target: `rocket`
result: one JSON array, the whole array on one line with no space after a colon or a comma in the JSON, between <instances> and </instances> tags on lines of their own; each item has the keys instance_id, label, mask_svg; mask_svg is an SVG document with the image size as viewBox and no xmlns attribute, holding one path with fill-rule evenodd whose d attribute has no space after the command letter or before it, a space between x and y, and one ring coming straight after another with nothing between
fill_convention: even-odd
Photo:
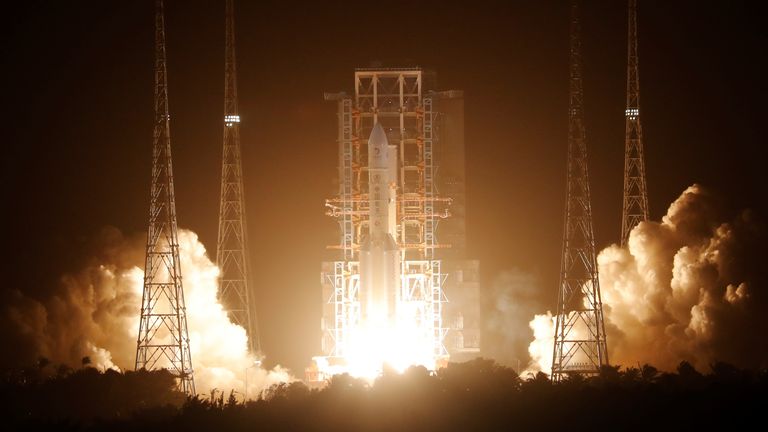
<instances>
[{"instance_id":1,"label":"rocket","mask_svg":"<svg viewBox=\"0 0 768 432\"><path fill-rule=\"evenodd\" d=\"M367 237L363 237L360 252L360 290L359 294L363 322L374 326L391 326L395 323L396 309L400 295L400 275L401 255L395 239L397 227L396 214L397 147L389 144L384 130L378 122L373 128L368 141L369 209L369 220Z\"/></svg>"}]
</instances>

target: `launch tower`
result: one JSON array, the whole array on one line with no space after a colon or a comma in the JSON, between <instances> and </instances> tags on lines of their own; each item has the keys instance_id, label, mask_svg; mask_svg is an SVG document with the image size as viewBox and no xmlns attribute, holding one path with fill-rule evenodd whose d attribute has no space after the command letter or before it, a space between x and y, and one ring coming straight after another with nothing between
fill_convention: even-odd
<instances>
[{"instance_id":1,"label":"launch tower","mask_svg":"<svg viewBox=\"0 0 768 432\"><path fill-rule=\"evenodd\" d=\"M233 0L226 0L225 66L222 167L217 254L217 265L220 270L220 297L232 321L246 329L251 353L258 354L260 350L256 318L252 303L252 295L249 277L249 262L245 202L241 158L240 131L240 118L238 108Z\"/></svg>"},{"instance_id":2,"label":"launch tower","mask_svg":"<svg viewBox=\"0 0 768 432\"><path fill-rule=\"evenodd\" d=\"M583 118L583 93L581 67L581 51L580 28L577 2L573 0L571 4L570 45L570 87L566 201L563 246L552 365L552 379L557 382L569 373L596 374L602 366L608 363L601 297L595 251L588 172L585 126Z\"/></svg>"},{"instance_id":3,"label":"launch tower","mask_svg":"<svg viewBox=\"0 0 768 432\"><path fill-rule=\"evenodd\" d=\"M471 337L463 338L463 321L477 321L477 265L469 261L466 281L456 278L473 292L474 305L467 314L471 319L465 320L461 310L448 310L446 291L448 276L440 251L447 251L451 245L438 241L438 226L449 217L454 198L439 194L443 182L438 173L439 157L443 141L461 149L461 157L452 174L445 177L459 204L462 218L445 233L464 249L463 206L463 108L460 91L435 92L431 83L434 75L420 68L376 68L355 70L355 94L340 93L326 94L326 100L335 101L338 108L339 194L326 201L327 213L338 221L340 229L339 244L329 247L338 251L339 260L322 263L323 302L322 347L325 355L315 359L321 376L310 378L321 380L330 373L349 371L360 349L357 334L364 322L367 300L366 274L367 236L374 235L370 224L379 222L378 205L376 176L387 175L391 184L391 232L397 256L396 314L401 323L405 313L409 326L397 336L405 346L408 339L419 340L409 350L420 354L404 361L434 369L446 361L454 344L446 345L446 340L479 344L479 331L470 328ZM384 132L389 148L388 169L383 172L384 162L376 162L382 167L370 165L369 150L376 151L375 135ZM441 135L442 131L461 132L451 140ZM385 362L391 360L390 353L384 352L381 357ZM476 344L470 351L479 351Z\"/></svg>"},{"instance_id":4,"label":"launch tower","mask_svg":"<svg viewBox=\"0 0 768 432\"><path fill-rule=\"evenodd\" d=\"M151 191L143 291L135 365L136 369L154 369L165 368L178 378L179 389L190 396L196 395L191 360L186 310L181 272L174 191L170 137L167 83L164 14L163 0L157 0L155 22L155 55L154 128Z\"/></svg>"},{"instance_id":5,"label":"launch tower","mask_svg":"<svg viewBox=\"0 0 768 432\"><path fill-rule=\"evenodd\" d=\"M642 132L640 117L640 104L639 83L636 0L628 0L628 52L627 75L627 103L625 113L625 153L621 245L626 246L631 230L640 222L648 220L648 203Z\"/></svg>"}]
</instances>

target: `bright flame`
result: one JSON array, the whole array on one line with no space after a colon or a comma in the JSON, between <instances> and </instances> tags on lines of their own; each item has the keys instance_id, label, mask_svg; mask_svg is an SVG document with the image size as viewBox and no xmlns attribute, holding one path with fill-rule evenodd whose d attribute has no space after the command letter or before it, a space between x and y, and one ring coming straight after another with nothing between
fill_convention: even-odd
<instances>
[{"instance_id":1,"label":"bright flame","mask_svg":"<svg viewBox=\"0 0 768 432\"><path fill-rule=\"evenodd\" d=\"M346 358L347 366L346 372L354 376L372 379L380 375L385 366L397 372L401 373L411 366L420 365L432 370L436 368L437 363L433 352L431 340L420 327L411 321L400 320L398 324L391 326L366 325L352 331Z\"/></svg>"},{"instance_id":2,"label":"bright flame","mask_svg":"<svg viewBox=\"0 0 768 432\"><path fill-rule=\"evenodd\" d=\"M397 309L397 319L388 320L380 314L375 314L369 319L364 321L358 326L350 330L343 350L345 354L342 358L336 358L319 356L313 358L313 368L319 375L315 378L321 381L334 375L344 373L371 381L380 376L385 369L400 373L412 366L423 366L432 371L444 365L448 357L435 355L436 345L440 343L439 335L435 335L429 321L424 319L424 301L399 301Z\"/></svg>"}]
</instances>

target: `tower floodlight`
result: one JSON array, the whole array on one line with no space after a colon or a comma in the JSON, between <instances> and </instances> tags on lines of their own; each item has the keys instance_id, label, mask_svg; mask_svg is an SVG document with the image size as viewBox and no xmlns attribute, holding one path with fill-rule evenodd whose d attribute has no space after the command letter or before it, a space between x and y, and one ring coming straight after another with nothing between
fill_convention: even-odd
<instances>
[{"instance_id":1,"label":"tower floodlight","mask_svg":"<svg viewBox=\"0 0 768 432\"><path fill-rule=\"evenodd\" d=\"M640 116L640 106L637 35L636 0L628 0L628 52L627 75L627 101L625 113L625 152L621 246L626 246L631 231L638 223L648 220L648 203L642 132Z\"/></svg>"},{"instance_id":2,"label":"tower floodlight","mask_svg":"<svg viewBox=\"0 0 768 432\"><path fill-rule=\"evenodd\" d=\"M252 286L249 277L249 262L245 202L241 160L240 127L241 120L238 109L233 0L226 0L226 7L224 104L223 141L219 221L217 249L217 264L220 270L220 297L224 306L233 322L245 328L248 336L250 353L259 354L260 348L255 312L252 303Z\"/></svg>"},{"instance_id":3,"label":"tower floodlight","mask_svg":"<svg viewBox=\"0 0 768 432\"><path fill-rule=\"evenodd\" d=\"M566 199L564 233L552 366L552 380L558 381L568 374L575 373L591 375L598 373L601 366L608 364L606 341L593 231L585 129L583 113L583 92L581 62L581 47L578 3L574 0L571 4L570 43L570 86Z\"/></svg>"}]
</instances>

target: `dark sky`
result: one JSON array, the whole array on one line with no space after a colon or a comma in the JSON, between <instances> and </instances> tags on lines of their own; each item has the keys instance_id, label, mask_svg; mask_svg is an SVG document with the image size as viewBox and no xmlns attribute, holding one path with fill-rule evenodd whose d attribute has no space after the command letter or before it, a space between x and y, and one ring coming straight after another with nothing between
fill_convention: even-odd
<instances>
[{"instance_id":1,"label":"dark sky","mask_svg":"<svg viewBox=\"0 0 768 432\"><path fill-rule=\"evenodd\" d=\"M468 245L471 255L481 260L485 287L504 269L518 268L538 277L544 299L554 301L561 243L567 116L568 7L566 1L489 2L483 1L298 2L237 1L237 31L241 127L253 268L260 282L256 294L263 347L270 360L301 370L319 349L319 264L337 235L335 222L324 215L324 199L334 193L336 154L335 106L321 98L324 91L352 90L353 69L381 60L386 66L425 66L437 71L440 88L465 90L466 116ZM15 288L34 296L45 296L64 272L76 271L88 254L88 244L104 226L113 226L132 236L146 229L152 130L153 0L135 1L29 1L2 14L3 150L2 162L5 289ZM698 181L721 196L725 216L750 207L765 219L767 207L763 172L766 119L766 11L761 2L639 1L641 97L651 215L656 220L688 185ZM223 86L223 1L166 1L168 69L179 226L195 230L213 254L217 227ZM626 50L625 2L589 1L583 9L585 97L595 233L600 248L619 240L623 159Z\"/></svg>"}]
</instances>

